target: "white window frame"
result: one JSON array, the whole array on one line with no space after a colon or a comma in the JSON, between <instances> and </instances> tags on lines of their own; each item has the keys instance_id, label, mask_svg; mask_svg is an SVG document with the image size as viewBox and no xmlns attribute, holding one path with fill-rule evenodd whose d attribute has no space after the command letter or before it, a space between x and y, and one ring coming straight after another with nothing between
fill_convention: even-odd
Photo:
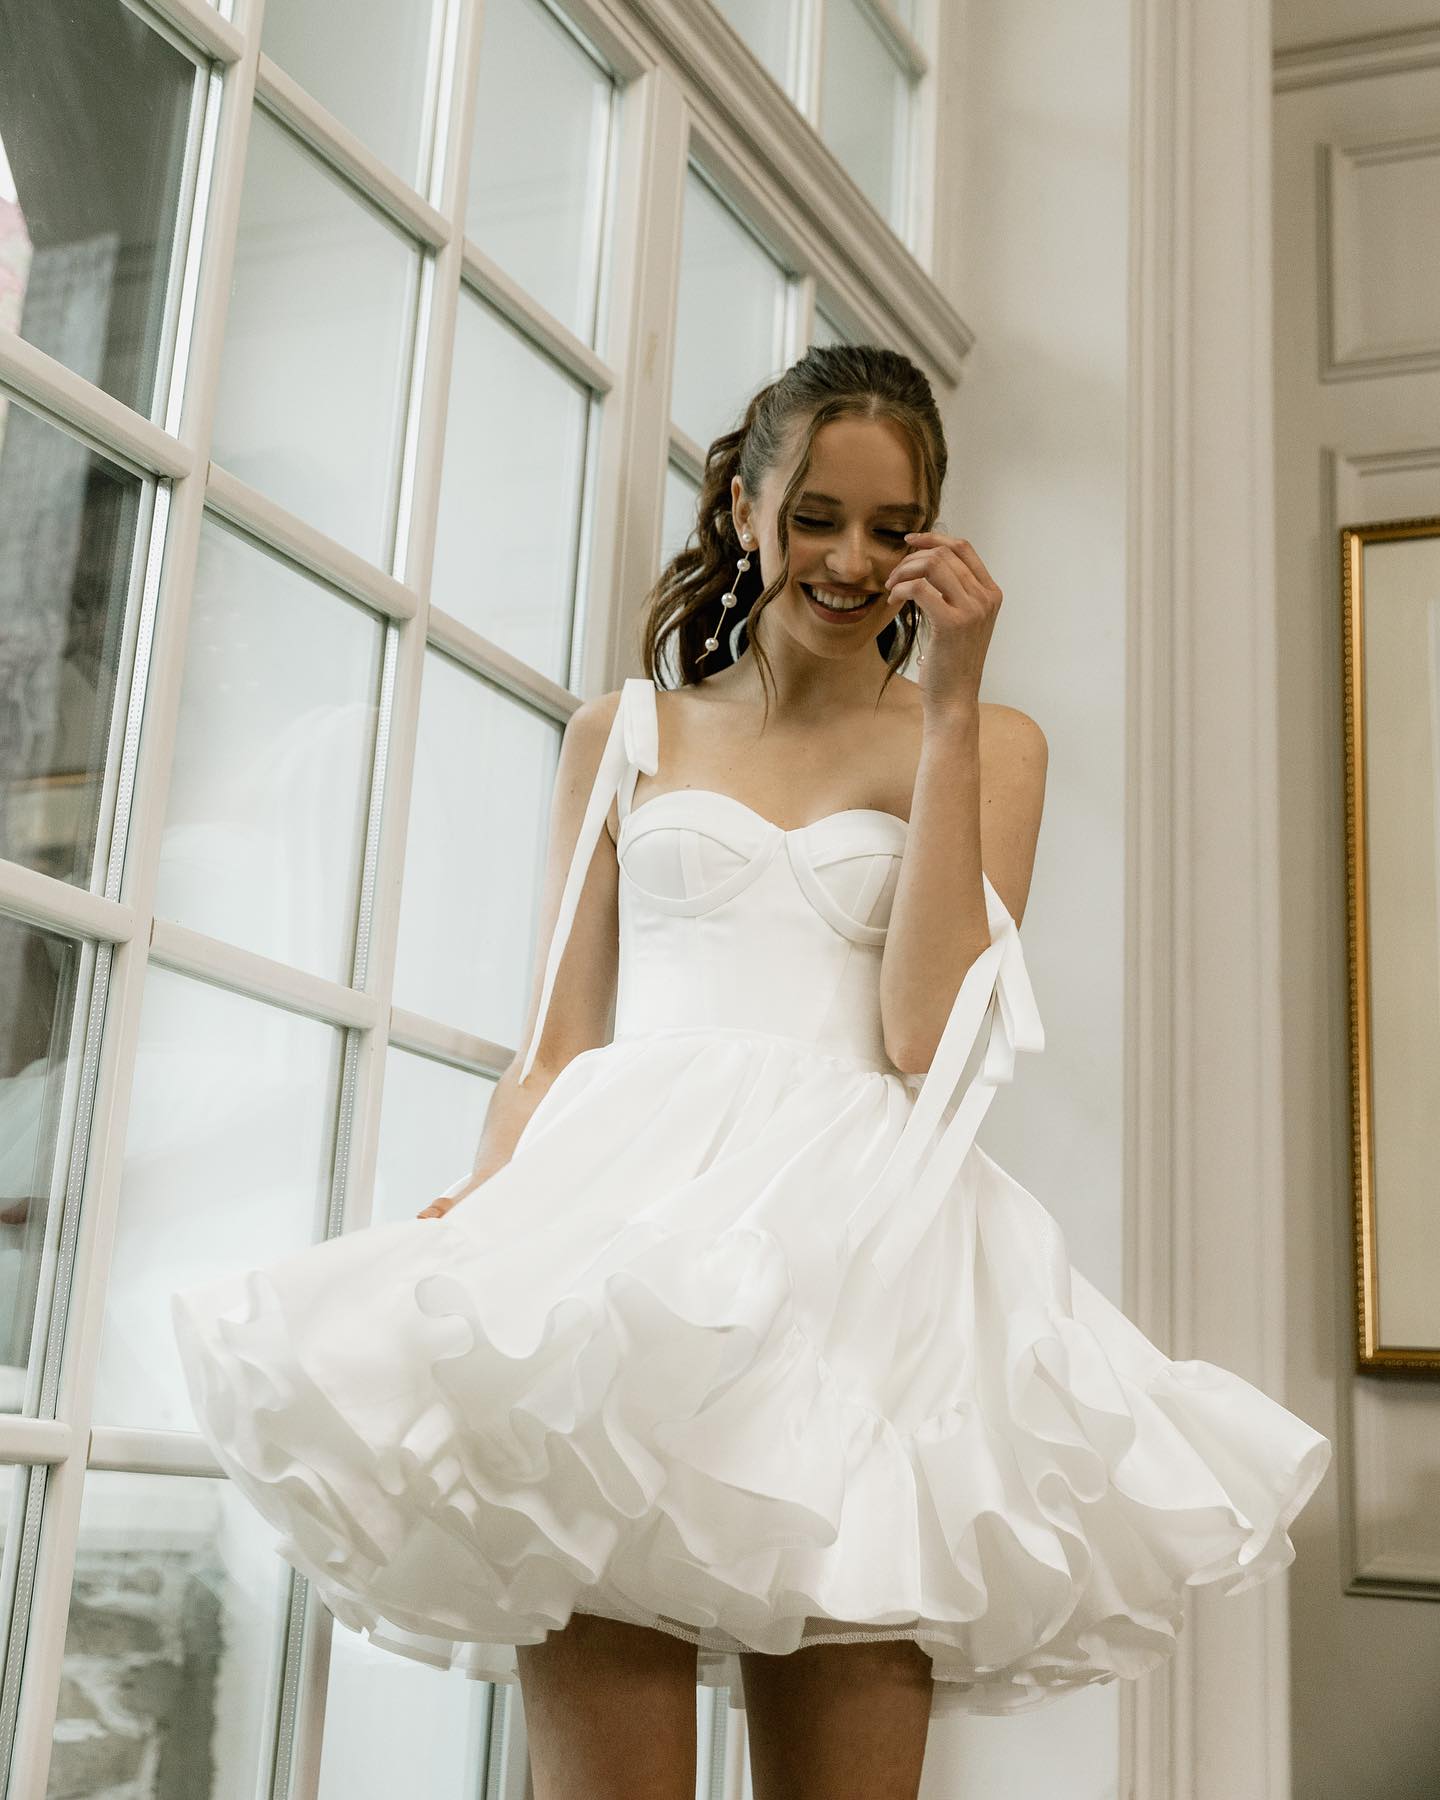
<instances>
[{"instance_id":1,"label":"white window frame","mask_svg":"<svg viewBox=\"0 0 1440 1800\"><path fill-rule=\"evenodd\" d=\"M375 1172L386 1048L391 1042L481 1073L500 1073L512 1049L394 1008L392 986L423 661L428 645L561 723L584 696L619 684L640 601L657 572L667 461L698 475L703 452L669 418L685 173L693 156L792 272L786 359L808 342L816 296L847 333L879 337L912 356L942 392L956 385L973 336L927 270L934 238L936 71L886 0L863 0L915 72L910 251L707 0L570 0L563 10L615 72L620 89L612 158L606 343L592 350L462 235L484 0L444 0L441 106L431 178L424 192L409 185L259 49L265 0L245 0L235 20L201 0L118 0L210 67L204 113L191 137L196 205L180 211L179 297L164 421L146 419L12 333L0 332L0 386L145 480L127 640L136 650L117 695L112 848L99 893L0 862L0 909L78 940L82 979L71 1069L74 1122L58 1150L42 1313L56 1293L37 1379L40 1417L0 1416L0 1461L33 1467L23 1519L6 1543L4 1587L17 1593L0 1703L0 1755L18 1795L45 1792L87 1468L219 1476L198 1436L92 1426L92 1407L146 968L150 961L330 1023L346 1035L329 1229L364 1226ZM154 902L198 548L206 508L367 606L385 623L384 675L353 982L330 982L154 917ZM257 102L279 117L426 249L394 564L381 570L209 461L250 119ZM454 338L462 278L593 392L599 411L584 503L589 515L570 688L551 681L428 600ZM294 1577L271 1768L272 1793L309 1797L318 1782L330 1621ZM812 117L826 0L802 0ZM523 1793L523 1723L515 1718L503 1792ZM920 35L937 41L939 0L919 0Z\"/></svg>"}]
</instances>

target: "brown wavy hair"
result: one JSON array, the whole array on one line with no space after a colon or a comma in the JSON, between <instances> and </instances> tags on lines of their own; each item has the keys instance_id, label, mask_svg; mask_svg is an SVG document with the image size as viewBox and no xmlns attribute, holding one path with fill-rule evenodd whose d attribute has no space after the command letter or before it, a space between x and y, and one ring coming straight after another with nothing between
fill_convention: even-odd
<instances>
[{"instance_id":1,"label":"brown wavy hair","mask_svg":"<svg viewBox=\"0 0 1440 1800\"><path fill-rule=\"evenodd\" d=\"M706 456L695 525L645 597L641 623L641 654L646 675L655 682L668 641L673 638L680 686L693 685L738 660L739 631L745 629L768 696L772 679L763 647L748 626L790 580L789 523L809 470L815 434L829 420L848 415L892 420L910 440L920 481L925 530L932 528L949 459L942 424L927 376L902 353L873 344L815 345L752 398L738 427L715 438ZM801 422L798 462L778 506L778 535L783 565L770 587L764 587L756 553L749 569L735 576L740 547L731 512L732 478L738 473L745 493L754 500L767 473L780 464L797 421ZM889 668L881 692L909 656L919 628L920 610L908 601L875 640ZM722 610L721 597L731 590L733 576L737 604ZM707 638L714 634L720 645L701 660Z\"/></svg>"}]
</instances>

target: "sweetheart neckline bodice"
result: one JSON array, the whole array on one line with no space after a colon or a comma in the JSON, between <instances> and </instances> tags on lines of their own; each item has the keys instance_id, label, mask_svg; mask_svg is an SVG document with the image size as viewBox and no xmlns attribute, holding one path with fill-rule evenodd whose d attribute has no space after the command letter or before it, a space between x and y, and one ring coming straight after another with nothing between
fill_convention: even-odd
<instances>
[{"instance_id":1,"label":"sweetheart neckline bodice","mask_svg":"<svg viewBox=\"0 0 1440 1800\"><path fill-rule=\"evenodd\" d=\"M773 833L788 837L800 836L834 820L858 816L869 816L890 820L908 834L909 821L890 810L866 807L837 809L803 825L791 828L781 826L736 796L706 787L682 787L663 790L631 804L620 821L622 831L628 820L637 816L649 807L678 796L685 797L703 796L718 800L743 812Z\"/></svg>"},{"instance_id":2,"label":"sweetheart neckline bodice","mask_svg":"<svg viewBox=\"0 0 1440 1800\"><path fill-rule=\"evenodd\" d=\"M888 809L858 807L838 809L802 826L787 828L779 825L748 804L725 792L704 787L666 789L626 806L620 818L619 834L614 841L617 853L623 848L630 823L651 808L676 799L714 799L742 813L761 827L774 839L785 841L792 850L791 861L796 862L791 840L800 840L833 822L860 817L887 821L886 830L897 828L901 841L908 840L910 822ZM988 874L982 868L982 884L1009 920L1010 914ZM635 766L631 764L628 793L633 795ZM873 941L883 941L884 931ZM627 796L622 787L621 802Z\"/></svg>"},{"instance_id":3,"label":"sweetheart neckline bodice","mask_svg":"<svg viewBox=\"0 0 1440 1800\"><path fill-rule=\"evenodd\" d=\"M802 1035L819 1043L833 1040L848 1004L848 1025L875 1042L880 1020L875 978L889 926L865 923L911 839L910 821L884 808L841 808L799 827L783 827L736 796L707 787L665 789L633 803L637 778L659 774L658 724L654 682L642 677L624 682L573 849L546 955L540 994L519 1078L523 1083L534 1063L555 981L588 869L613 799L618 802L617 854L621 896L621 969L633 985L626 1001L649 1029L683 1001L686 1025L725 1024L724 1014L755 997L714 991L702 1007L682 982L642 991L633 984L664 961L677 937L668 914L717 919L725 902L766 879L780 884L764 889L765 922L748 921L766 948L790 931L786 970L800 980L801 992L756 997L751 1028L787 1005L808 1019ZM988 875L981 870L992 944L967 970L924 1082L933 1103L922 1111L915 1130L962 1073L971 1046L999 1000L987 1039L985 1081L1009 1081L1014 1049L1040 1047L1044 1039L1023 963L1016 923ZM698 842L658 848L681 876L678 890L667 896L627 868L641 839L670 828L680 836L719 838L740 860L717 884L695 891L709 870ZM805 922L815 914L847 943L828 974L836 984L852 983L833 1018L811 1018L826 986L809 957L825 960L837 946ZM820 867L869 856L869 865L846 906L821 877ZM706 966L695 951L747 926L739 916L691 938L682 954L687 970ZM748 833L724 831L726 821L747 821ZM797 893L810 903L802 915L792 905ZM777 867L794 875L791 885L771 874Z\"/></svg>"}]
</instances>

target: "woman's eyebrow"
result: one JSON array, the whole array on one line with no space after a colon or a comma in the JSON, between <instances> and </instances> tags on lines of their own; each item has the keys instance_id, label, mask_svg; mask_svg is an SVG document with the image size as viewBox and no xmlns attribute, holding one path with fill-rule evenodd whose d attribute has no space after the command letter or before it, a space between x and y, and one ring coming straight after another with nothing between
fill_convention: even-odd
<instances>
[{"instance_id":1,"label":"woman's eyebrow","mask_svg":"<svg viewBox=\"0 0 1440 1800\"><path fill-rule=\"evenodd\" d=\"M897 513L909 517L924 518L924 507L916 503L888 503L875 508L877 512ZM832 496L812 490L806 490L798 496L799 500L818 502L839 507L842 503Z\"/></svg>"}]
</instances>

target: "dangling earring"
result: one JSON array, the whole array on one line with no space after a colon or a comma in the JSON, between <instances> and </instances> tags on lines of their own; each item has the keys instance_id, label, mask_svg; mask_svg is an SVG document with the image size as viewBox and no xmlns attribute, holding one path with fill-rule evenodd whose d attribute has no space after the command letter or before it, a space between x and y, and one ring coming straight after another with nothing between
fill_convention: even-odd
<instances>
[{"instance_id":1,"label":"dangling earring","mask_svg":"<svg viewBox=\"0 0 1440 1800\"><path fill-rule=\"evenodd\" d=\"M721 620L716 629L716 634L706 638L704 651L696 661L703 660L706 655L719 648L719 632L723 628L726 611L738 603L738 595L736 591L741 574L750 567L750 557L744 554L737 562L737 572L731 590L722 596L722 611ZM741 534L742 545L748 546L751 540L747 534Z\"/></svg>"},{"instance_id":2,"label":"dangling earring","mask_svg":"<svg viewBox=\"0 0 1440 1800\"><path fill-rule=\"evenodd\" d=\"M917 639L921 635L922 623L922 617L919 613L918 608L914 608L912 601L912 609L914 613ZM916 660L916 667L923 665L925 658L925 645L922 638L920 650Z\"/></svg>"}]
</instances>

